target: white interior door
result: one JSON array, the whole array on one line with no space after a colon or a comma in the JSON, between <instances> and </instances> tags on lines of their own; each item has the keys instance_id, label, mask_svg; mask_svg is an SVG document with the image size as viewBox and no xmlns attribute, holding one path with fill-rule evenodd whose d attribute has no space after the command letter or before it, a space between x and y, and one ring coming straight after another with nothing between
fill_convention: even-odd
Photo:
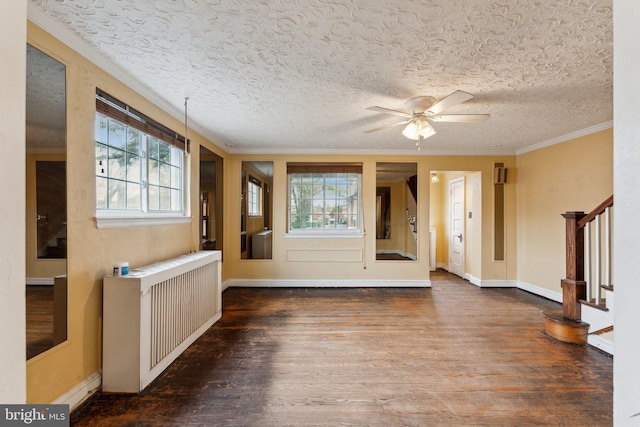
<instances>
[{"instance_id":1,"label":"white interior door","mask_svg":"<svg viewBox=\"0 0 640 427\"><path fill-rule=\"evenodd\" d=\"M465 208L464 203L465 199L464 188L465 190L464 177L449 181L450 199L450 224L449 247L449 271L461 277L464 277L464 232L465 220L464 216Z\"/></svg>"}]
</instances>

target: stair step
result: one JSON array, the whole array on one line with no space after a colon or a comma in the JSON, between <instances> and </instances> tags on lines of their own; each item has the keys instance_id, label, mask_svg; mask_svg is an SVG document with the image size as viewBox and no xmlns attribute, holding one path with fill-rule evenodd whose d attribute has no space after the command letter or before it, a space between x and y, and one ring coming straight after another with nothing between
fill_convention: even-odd
<instances>
[{"instance_id":1,"label":"stair step","mask_svg":"<svg viewBox=\"0 0 640 427\"><path fill-rule=\"evenodd\" d=\"M562 310L553 310L543 312L542 314L545 319L545 329L547 334L563 342L585 345L587 342L589 324L584 322L571 319L564 317Z\"/></svg>"},{"instance_id":2,"label":"stair step","mask_svg":"<svg viewBox=\"0 0 640 427\"><path fill-rule=\"evenodd\" d=\"M602 298L600 304L596 304L594 299L590 300L592 301L580 300L579 301L580 303L606 312L610 311L606 305L606 300Z\"/></svg>"},{"instance_id":3,"label":"stair step","mask_svg":"<svg viewBox=\"0 0 640 427\"><path fill-rule=\"evenodd\" d=\"M596 331L590 333L590 335L601 335L610 332L612 332L614 328L613 326L609 326Z\"/></svg>"}]
</instances>

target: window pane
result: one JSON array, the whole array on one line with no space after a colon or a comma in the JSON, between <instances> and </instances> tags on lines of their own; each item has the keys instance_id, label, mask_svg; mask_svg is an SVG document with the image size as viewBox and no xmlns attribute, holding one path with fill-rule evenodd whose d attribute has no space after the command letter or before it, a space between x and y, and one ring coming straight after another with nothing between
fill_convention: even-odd
<instances>
[{"instance_id":1,"label":"window pane","mask_svg":"<svg viewBox=\"0 0 640 427\"><path fill-rule=\"evenodd\" d=\"M182 172L181 174L181 169L177 167L171 167L171 182L170 186L175 189L181 189L181 178Z\"/></svg>"},{"instance_id":2,"label":"window pane","mask_svg":"<svg viewBox=\"0 0 640 427\"><path fill-rule=\"evenodd\" d=\"M125 160L125 152L121 150L116 149L109 147L109 168L108 173L110 178L125 180L126 179Z\"/></svg>"},{"instance_id":3,"label":"window pane","mask_svg":"<svg viewBox=\"0 0 640 427\"><path fill-rule=\"evenodd\" d=\"M171 192L171 210L174 211L180 211L181 209L182 203L181 196L181 192L180 190L172 189Z\"/></svg>"},{"instance_id":4,"label":"window pane","mask_svg":"<svg viewBox=\"0 0 640 427\"><path fill-rule=\"evenodd\" d=\"M108 151L106 146L96 142L96 175L106 177L108 169L108 159L107 155Z\"/></svg>"},{"instance_id":5,"label":"window pane","mask_svg":"<svg viewBox=\"0 0 640 427\"><path fill-rule=\"evenodd\" d=\"M152 185L159 185L160 181L159 174L159 164L157 160L149 160L148 179L149 184Z\"/></svg>"},{"instance_id":6,"label":"window pane","mask_svg":"<svg viewBox=\"0 0 640 427\"><path fill-rule=\"evenodd\" d=\"M136 183L127 183L127 210L140 210L141 208L140 188L140 184Z\"/></svg>"},{"instance_id":7,"label":"window pane","mask_svg":"<svg viewBox=\"0 0 640 427\"><path fill-rule=\"evenodd\" d=\"M173 166L182 167L183 152L177 148L175 147L171 147L171 163Z\"/></svg>"},{"instance_id":8,"label":"window pane","mask_svg":"<svg viewBox=\"0 0 640 427\"><path fill-rule=\"evenodd\" d=\"M96 117L95 138L96 142L100 142L104 144L108 144L108 121L106 117L100 114L97 114Z\"/></svg>"},{"instance_id":9,"label":"window pane","mask_svg":"<svg viewBox=\"0 0 640 427\"><path fill-rule=\"evenodd\" d=\"M108 209L107 199L107 195L108 181L106 178L96 177L96 209Z\"/></svg>"},{"instance_id":10,"label":"window pane","mask_svg":"<svg viewBox=\"0 0 640 427\"><path fill-rule=\"evenodd\" d=\"M171 208L171 193L169 188L160 187L159 189L160 199L160 205L159 209L162 210L170 210Z\"/></svg>"},{"instance_id":11,"label":"window pane","mask_svg":"<svg viewBox=\"0 0 640 427\"><path fill-rule=\"evenodd\" d=\"M169 187L171 182L171 167L167 164L163 163L159 163L159 184L162 186Z\"/></svg>"},{"instance_id":12,"label":"window pane","mask_svg":"<svg viewBox=\"0 0 640 427\"><path fill-rule=\"evenodd\" d=\"M155 211L159 210L159 188L156 186L149 185L148 190L148 209L151 211Z\"/></svg>"},{"instance_id":13,"label":"window pane","mask_svg":"<svg viewBox=\"0 0 640 427\"><path fill-rule=\"evenodd\" d=\"M170 148L172 147L162 141L158 141L159 152L159 156L158 159L162 162L166 163L170 163L171 161L171 155Z\"/></svg>"},{"instance_id":14,"label":"window pane","mask_svg":"<svg viewBox=\"0 0 640 427\"><path fill-rule=\"evenodd\" d=\"M126 177L127 181L139 183L141 182L141 160L139 156L130 154L127 154L127 172Z\"/></svg>"},{"instance_id":15,"label":"window pane","mask_svg":"<svg viewBox=\"0 0 640 427\"><path fill-rule=\"evenodd\" d=\"M110 180L108 185L109 189L109 201L108 205L109 209L125 209L126 205L125 187L125 183L121 181Z\"/></svg>"},{"instance_id":16,"label":"window pane","mask_svg":"<svg viewBox=\"0 0 640 427\"><path fill-rule=\"evenodd\" d=\"M158 153L158 145L159 141L155 138L149 137L148 157L152 159L157 159L159 158Z\"/></svg>"},{"instance_id":17,"label":"window pane","mask_svg":"<svg viewBox=\"0 0 640 427\"><path fill-rule=\"evenodd\" d=\"M127 140L126 151L135 154L139 154L142 138L142 133L132 128L128 128L127 135Z\"/></svg>"},{"instance_id":18,"label":"window pane","mask_svg":"<svg viewBox=\"0 0 640 427\"><path fill-rule=\"evenodd\" d=\"M124 149L126 141L126 127L123 125L113 120L109 120L109 127L108 144L113 147Z\"/></svg>"}]
</instances>

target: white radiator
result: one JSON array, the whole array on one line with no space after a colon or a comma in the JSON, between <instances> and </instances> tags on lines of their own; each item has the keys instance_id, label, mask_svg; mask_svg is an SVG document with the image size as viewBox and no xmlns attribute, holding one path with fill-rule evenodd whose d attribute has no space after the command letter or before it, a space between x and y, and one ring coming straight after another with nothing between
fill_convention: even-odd
<instances>
[{"instance_id":1,"label":"white radiator","mask_svg":"<svg viewBox=\"0 0 640 427\"><path fill-rule=\"evenodd\" d=\"M103 299L103 392L140 392L168 366L222 315L220 251L203 251L130 271L129 275L120 277L108 276L104 278Z\"/></svg>"}]
</instances>

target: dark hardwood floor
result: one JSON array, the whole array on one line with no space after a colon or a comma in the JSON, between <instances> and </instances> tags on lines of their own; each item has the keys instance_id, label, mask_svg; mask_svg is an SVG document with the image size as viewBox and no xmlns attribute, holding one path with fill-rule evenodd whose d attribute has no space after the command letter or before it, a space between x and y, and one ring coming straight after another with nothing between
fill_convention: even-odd
<instances>
[{"instance_id":1,"label":"dark hardwood floor","mask_svg":"<svg viewBox=\"0 0 640 427\"><path fill-rule=\"evenodd\" d=\"M72 415L72 426L460 426L464 425L509 426L541 425L548 426L612 426L612 359L592 348L560 343L545 335L541 312L560 305L516 289L480 289L442 271L431 275L433 288L279 289L229 289L224 294L224 316L140 395L100 394Z\"/></svg>"},{"instance_id":2,"label":"dark hardwood floor","mask_svg":"<svg viewBox=\"0 0 640 427\"><path fill-rule=\"evenodd\" d=\"M54 323L54 286L30 285L26 287L25 295L26 307L26 350L27 360L47 350L53 346L54 335L54 331L53 327Z\"/></svg>"}]
</instances>

